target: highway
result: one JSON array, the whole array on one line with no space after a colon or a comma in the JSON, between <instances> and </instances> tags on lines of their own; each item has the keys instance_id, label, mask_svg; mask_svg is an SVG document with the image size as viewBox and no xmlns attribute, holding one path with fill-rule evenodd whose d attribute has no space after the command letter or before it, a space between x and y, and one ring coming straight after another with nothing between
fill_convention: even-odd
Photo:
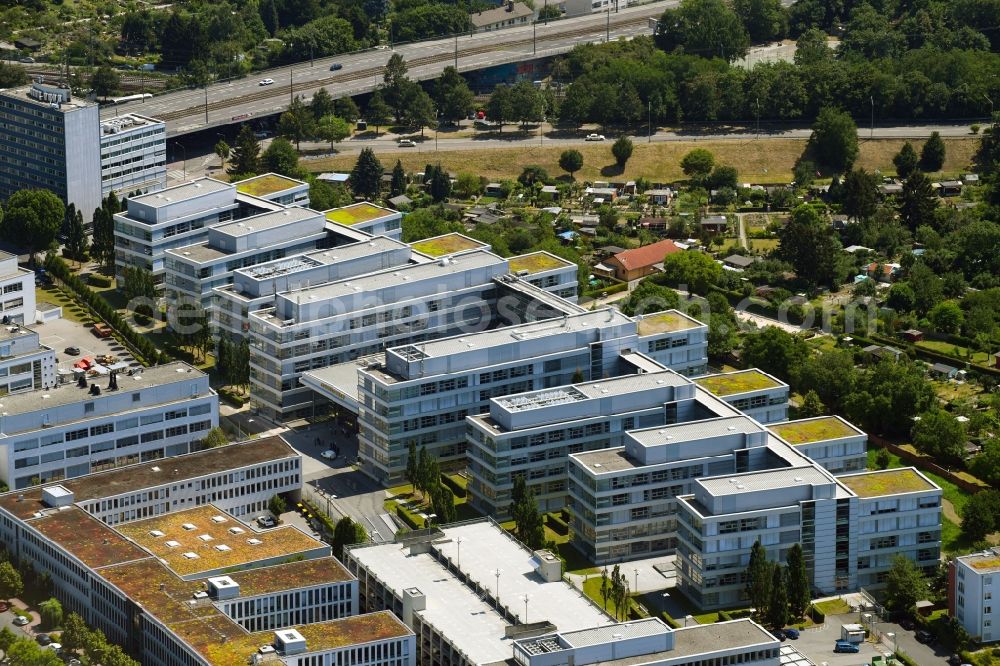
<instances>
[{"instance_id":1,"label":"highway","mask_svg":"<svg viewBox=\"0 0 1000 666\"><path fill-rule=\"evenodd\" d=\"M612 12L511 28L497 31L402 45L392 49L377 49L325 58L255 73L252 77L195 89L185 89L163 94L148 100L103 108L101 114L104 119L129 110L166 120L168 137L172 138L205 129L279 113L288 107L292 94L308 99L321 87L325 87L335 97L352 96L370 92L381 82L383 70L392 53L400 53L408 64L410 78L420 80L436 78L445 67L457 63L460 71L468 71L567 52L576 45L651 33L649 19L658 17L665 8L676 5L678 0L668 0ZM334 74L329 69L335 61L344 67ZM260 86L258 82L266 78L274 79L273 85Z\"/></svg>"}]
</instances>

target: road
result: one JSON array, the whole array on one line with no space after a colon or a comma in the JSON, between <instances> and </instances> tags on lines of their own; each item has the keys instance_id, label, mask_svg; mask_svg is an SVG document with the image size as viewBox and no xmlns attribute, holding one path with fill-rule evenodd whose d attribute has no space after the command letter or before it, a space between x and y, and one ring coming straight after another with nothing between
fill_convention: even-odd
<instances>
[{"instance_id":1,"label":"road","mask_svg":"<svg viewBox=\"0 0 1000 666\"><path fill-rule=\"evenodd\" d=\"M309 99L316 90L325 86L337 97L358 95L372 91L381 80L383 68L393 53L401 54L409 66L408 77L419 80L436 78L447 65L457 65L461 72L563 53L579 44L651 33L649 19L658 16L666 7L677 5L677 0L667 0L613 12L506 29L500 31L401 45L392 50L372 49L259 72L251 78L211 85L206 88L178 90L151 99L102 109L102 118L112 117L119 111L134 111L166 120L168 138L251 118L275 114L285 109L293 93ZM333 62L342 63L343 69L334 74L329 69ZM273 85L261 86L257 83L266 78L274 79Z\"/></svg>"}]
</instances>

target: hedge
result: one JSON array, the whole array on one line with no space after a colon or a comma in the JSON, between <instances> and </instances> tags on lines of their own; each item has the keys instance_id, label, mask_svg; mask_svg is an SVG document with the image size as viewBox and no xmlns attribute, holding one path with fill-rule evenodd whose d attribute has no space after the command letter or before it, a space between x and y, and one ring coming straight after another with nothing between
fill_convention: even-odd
<instances>
[{"instance_id":1,"label":"hedge","mask_svg":"<svg viewBox=\"0 0 1000 666\"><path fill-rule=\"evenodd\" d=\"M396 504L396 510L397 516L412 529L422 529L423 525L418 522L419 518L407 510L403 506Z\"/></svg>"},{"instance_id":2,"label":"hedge","mask_svg":"<svg viewBox=\"0 0 1000 666\"><path fill-rule=\"evenodd\" d=\"M447 474L441 474L441 480L444 485L449 488L456 497L461 498L465 498L467 495L467 491L459 484Z\"/></svg>"},{"instance_id":3,"label":"hedge","mask_svg":"<svg viewBox=\"0 0 1000 666\"><path fill-rule=\"evenodd\" d=\"M667 625L673 629L680 629L681 625L675 620L664 610L661 614L662 618Z\"/></svg>"},{"instance_id":4,"label":"hedge","mask_svg":"<svg viewBox=\"0 0 1000 666\"><path fill-rule=\"evenodd\" d=\"M721 622L733 620L733 617L725 610L719 610L718 613L718 619L717 621Z\"/></svg>"},{"instance_id":5,"label":"hedge","mask_svg":"<svg viewBox=\"0 0 1000 666\"><path fill-rule=\"evenodd\" d=\"M920 666L915 660L910 657L905 653L901 651L897 650L894 656L896 660L900 662L906 666Z\"/></svg>"},{"instance_id":6,"label":"hedge","mask_svg":"<svg viewBox=\"0 0 1000 666\"><path fill-rule=\"evenodd\" d=\"M821 611L815 606L811 605L807 611L813 621L817 624L825 624L825 614Z\"/></svg>"},{"instance_id":7,"label":"hedge","mask_svg":"<svg viewBox=\"0 0 1000 666\"><path fill-rule=\"evenodd\" d=\"M585 296L596 297L601 296L606 293L608 295L621 292L628 289L628 282L621 282L616 284L601 288L590 289L586 290L584 294Z\"/></svg>"},{"instance_id":8,"label":"hedge","mask_svg":"<svg viewBox=\"0 0 1000 666\"><path fill-rule=\"evenodd\" d=\"M554 514L546 514L545 519L550 529L560 535L567 535L569 532L569 525L560 518Z\"/></svg>"},{"instance_id":9,"label":"hedge","mask_svg":"<svg viewBox=\"0 0 1000 666\"><path fill-rule=\"evenodd\" d=\"M88 282L96 287L105 288L111 287L112 283L112 278L95 273L88 274Z\"/></svg>"},{"instance_id":10,"label":"hedge","mask_svg":"<svg viewBox=\"0 0 1000 666\"><path fill-rule=\"evenodd\" d=\"M75 294L77 300L83 304L95 315L111 327L120 341L135 355L137 360L148 366L169 361L169 356L159 351L151 341L135 331L115 309L102 297L90 289L79 276L71 272L66 262L51 252L45 258L45 268Z\"/></svg>"}]
</instances>

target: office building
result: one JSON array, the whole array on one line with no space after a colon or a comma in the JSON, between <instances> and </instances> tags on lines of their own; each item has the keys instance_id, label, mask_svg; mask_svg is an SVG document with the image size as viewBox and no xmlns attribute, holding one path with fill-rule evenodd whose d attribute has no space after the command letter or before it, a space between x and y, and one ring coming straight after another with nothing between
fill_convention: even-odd
<instances>
[{"instance_id":1,"label":"office building","mask_svg":"<svg viewBox=\"0 0 1000 666\"><path fill-rule=\"evenodd\" d=\"M275 437L204 451L153 464L144 464L0 496L0 534L11 557L31 561L36 571L50 576L55 594L68 612L76 612L142 663L151 666L235 666L265 662L285 666L415 666L414 634L389 612L358 615L358 582L330 553L330 547L290 525L262 530L222 508L247 509L246 502L257 496L287 493L294 498L301 487L301 459L283 440ZM104 511L112 503L120 508L137 504L147 511Z\"/></svg>"},{"instance_id":2,"label":"office building","mask_svg":"<svg viewBox=\"0 0 1000 666\"><path fill-rule=\"evenodd\" d=\"M837 474L861 471L865 470L867 465L867 435L840 417L835 415L804 419L783 423L775 423L768 426L769 431L777 436L832 473Z\"/></svg>"},{"instance_id":3,"label":"office building","mask_svg":"<svg viewBox=\"0 0 1000 666\"><path fill-rule=\"evenodd\" d=\"M274 173L268 173L234 182L237 191L247 195L263 199L286 206L309 207L309 183Z\"/></svg>"},{"instance_id":4,"label":"office building","mask_svg":"<svg viewBox=\"0 0 1000 666\"><path fill-rule=\"evenodd\" d=\"M948 613L950 617L955 618L968 633L972 640L979 643L991 643L1000 638L1000 609L993 597L993 591L997 592L1000 601L1000 548L993 547L987 550L957 557L948 562ZM993 620L998 620L997 631L994 631Z\"/></svg>"},{"instance_id":5,"label":"office building","mask_svg":"<svg viewBox=\"0 0 1000 666\"><path fill-rule=\"evenodd\" d=\"M699 386L724 400L745 414L764 424L781 422L787 420L787 407L789 392L787 384L753 367L747 370L709 375L698 377L695 381Z\"/></svg>"},{"instance_id":6,"label":"office building","mask_svg":"<svg viewBox=\"0 0 1000 666\"><path fill-rule=\"evenodd\" d=\"M693 376L704 373L707 369L707 325L676 310L667 310L659 313L637 316L638 351L660 363L684 375Z\"/></svg>"},{"instance_id":7,"label":"office building","mask_svg":"<svg viewBox=\"0 0 1000 666\"><path fill-rule=\"evenodd\" d=\"M25 391L53 387L58 382L55 352L51 348L41 344L37 332L15 324L0 326L0 396Z\"/></svg>"},{"instance_id":8,"label":"office building","mask_svg":"<svg viewBox=\"0 0 1000 666\"><path fill-rule=\"evenodd\" d=\"M210 388L207 374L181 362L174 362L133 372L129 375L119 374L92 381L85 380L4 396L0 423L0 478L12 488L21 489L40 483L82 476L96 471L183 454L196 449L209 430L218 424L218 395Z\"/></svg>"},{"instance_id":9,"label":"office building","mask_svg":"<svg viewBox=\"0 0 1000 666\"><path fill-rule=\"evenodd\" d=\"M49 189L67 203L73 203L87 218L101 203L102 184L99 110L97 103L74 97L68 86L35 82L29 85L0 91L0 198L5 199L18 190L36 188Z\"/></svg>"},{"instance_id":10,"label":"office building","mask_svg":"<svg viewBox=\"0 0 1000 666\"><path fill-rule=\"evenodd\" d=\"M528 282L573 303L577 303L578 277L579 266L571 262L544 251L540 251L509 258L509 266L511 273Z\"/></svg>"},{"instance_id":11,"label":"office building","mask_svg":"<svg viewBox=\"0 0 1000 666\"><path fill-rule=\"evenodd\" d=\"M348 547L345 552L345 566L358 579L360 604L362 612L391 611L416 633L419 663L464 666L495 664L510 659L516 639L524 636L529 628L539 633L552 630L571 631L597 627L614 628L614 620L580 591L562 579L560 560L547 551L530 551L489 518L434 528L425 533L397 537L396 542L366 544Z\"/></svg>"},{"instance_id":12,"label":"office building","mask_svg":"<svg viewBox=\"0 0 1000 666\"><path fill-rule=\"evenodd\" d=\"M324 211L324 214L329 221L376 236L384 235L396 240L401 240L401 225L402 213L367 202L360 202L343 207Z\"/></svg>"},{"instance_id":13,"label":"office building","mask_svg":"<svg viewBox=\"0 0 1000 666\"><path fill-rule=\"evenodd\" d=\"M4 324L34 324L36 319L35 275L31 270L20 268L17 256L0 251L0 320Z\"/></svg>"},{"instance_id":14,"label":"office building","mask_svg":"<svg viewBox=\"0 0 1000 666\"><path fill-rule=\"evenodd\" d=\"M113 192L120 198L157 191L166 187L166 133L165 122L135 113L128 113L100 121L101 198ZM85 219L88 223L93 210L81 209Z\"/></svg>"}]
</instances>

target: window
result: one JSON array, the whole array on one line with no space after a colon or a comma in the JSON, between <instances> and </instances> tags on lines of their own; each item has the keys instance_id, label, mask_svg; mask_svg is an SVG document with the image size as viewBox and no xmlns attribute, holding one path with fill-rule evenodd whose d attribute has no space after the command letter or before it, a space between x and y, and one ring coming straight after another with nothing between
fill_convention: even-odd
<instances>
[{"instance_id":1,"label":"window","mask_svg":"<svg viewBox=\"0 0 1000 666\"><path fill-rule=\"evenodd\" d=\"M88 429L86 428L76 430L74 431L70 431L65 434L65 441L74 441L80 439L86 438L88 435Z\"/></svg>"},{"instance_id":2,"label":"window","mask_svg":"<svg viewBox=\"0 0 1000 666\"><path fill-rule=\"evenodd\" d=\"M97 426L90 427L90 436L95 436L110 433L114 431L114 426L112 423L108 423Z\"/></svg>"}]
</instances>

